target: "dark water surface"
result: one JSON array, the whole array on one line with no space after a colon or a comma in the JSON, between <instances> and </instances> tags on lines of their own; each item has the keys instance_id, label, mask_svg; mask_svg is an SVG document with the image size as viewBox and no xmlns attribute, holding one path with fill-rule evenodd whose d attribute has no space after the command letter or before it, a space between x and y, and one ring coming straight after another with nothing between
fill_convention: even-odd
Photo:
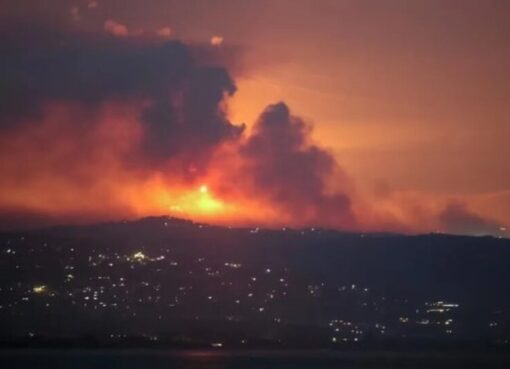
<instances>
[{"instance_id":1,"label":"dark water surface","mask_svg":"<svg viewBox=\"0 0 510 369\"><path fill-rule=\"evenodd\" d=\"M282 352L262 351L175 351L153 350L0 350L0 369L7 369L97 369L116 368L129 369L270 369L331 369L335 368L356 369L370 368L377 369L399 368L406 369L424 369L445 368L460 369L475 368L479 369L510 368L510 355L498 354L452 354L375 352L367 353L346 353L330 351L286 351Z\"/></svg>"}]
</instances>

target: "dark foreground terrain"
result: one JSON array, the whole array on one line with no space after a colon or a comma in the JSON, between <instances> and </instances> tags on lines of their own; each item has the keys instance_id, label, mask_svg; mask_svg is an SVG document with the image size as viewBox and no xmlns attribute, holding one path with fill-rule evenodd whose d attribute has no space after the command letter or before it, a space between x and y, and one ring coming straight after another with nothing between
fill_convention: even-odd
<instances>
[{"instance_id":1,"label":"dark foreground terrain","mask_svg":"<svg viewBox=\"0 0 510 369\"><path fill-rule=\"evenodd\" d=\"M217 349L332 349L352 352L358 350L409 350L480 352L502 352L510 348L510 240L487 237L465 237L442 235L405 236L388 234L354 234L316 229L290 230L232 229L204 225L163 217L126 222L80 227L64 227L0 234L0 345L7 349L32 348L102 348ZM72 352L67 355L85 355L88 360L111 353ZM45 355L51 360L53 354L34 352L21 361ZM403 367L423 367L421 360ZM20 352L2 353L2 360ZM188 354L170 360L188 360ZM247 356L234 356L242 364ZM118 360L127 360L124 350ZM386 367L378 361L373 367ZM150 360L159 360L165 353Z\"/></svg>"}]
</instances>

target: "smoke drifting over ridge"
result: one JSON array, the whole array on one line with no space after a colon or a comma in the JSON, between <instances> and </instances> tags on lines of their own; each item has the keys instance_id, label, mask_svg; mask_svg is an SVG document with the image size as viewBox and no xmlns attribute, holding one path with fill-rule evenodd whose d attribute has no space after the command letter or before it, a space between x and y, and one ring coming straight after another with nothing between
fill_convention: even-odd
<instances>
[{"instance_id":1,"label":"smoke drifting over ridge","mask_svg":"<svg viewBox=\"0 0 510 369\"><path fill-rule=\"evenodd\" d=\"M312 141L310 125L292 114L284 103L271 104L262 112L249 135L244 125L231 122L228 117L228 100L236 91L235 82L217 55L207 61L211 53L204 52L203 47L149 37L116 37L109 35L72 34L41 27L31 27L3 29L0 35L0 175L0 221L8 227L67 222L92 221L168 213L174 215L221 223L305 226L309 225L351 229L421 230L395 220L382 222L366 215L366 208L332 155ZM20 219L12 225L2 219Z\"/></svg>"},{"instance_id":2,"label":"smoke drifting over ridge","mask_svg":"<svg viewBox=\"0 0 510 369\"><path fill-rule=\"evenodd\" d=\"M287 212L293 214L299 214L305 224L316 222L320 218L322 224L350 227L354 226L354 217L351 207L351 201L348 195L338 190L328 194L327 181L339 169L335 160L328 152L315 145L309 143L310 129L300 118L291 116L288 108L283 102L267 107L256 123L253 133L241 148L241 157L247 161L247 171L252 176L255 183L254 188L263 190L261 196L267 193L273 203L277 204Z\"/></svg>"},{"instance_id":3,"label":"smoke drifting over ridge","mask_svg":"<svg viewBox=\"0 0 510 369\"><path fill-rule=\"evenodd\" d=\"M252 136L243 135L244 125L230 122L225 111L226 99L236 91L234 81L225 68L195 62L193 55L207 56L204 52L194 53L193 47L174 41L65 34L54 30L41 29L33 35L13 30L2 35L1 49L4 59L0 67L1 100L0 113L2 172L0 206L5 214L19 211L67 216L82 213L91 217L144 215L150 211L175 213L200 218L207 213L212 220L225 217L232 221L257 220L259 214L273 214L273 219L283 219L290 224L325 224L346 227L354 224L349 197L343 193L327 194L325 181L336 165L332 156L316 146L308 144L309 132L302 121L291 116L283 103L268 107L259 120ZM195 196L196 186L203 183L222 195L219 199L210 194ZM214 158L229 156L228 160Z\"/></svg>"}]
</instances>

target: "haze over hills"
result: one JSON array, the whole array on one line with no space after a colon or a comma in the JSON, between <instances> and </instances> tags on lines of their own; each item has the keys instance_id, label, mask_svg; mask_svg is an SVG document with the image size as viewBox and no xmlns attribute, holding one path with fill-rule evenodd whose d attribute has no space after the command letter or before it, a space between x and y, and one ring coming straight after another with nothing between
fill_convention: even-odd
<instances>
[{"instance_id":1,"label":"haze over hills","mask_svg":"<svg viewBox=\"0 0 510 369\"><path fill-rule=\"evenodd\" d=\"M482 343L492 346L507 346L510 338L510 297L507 293L510 281L510 240L490 237L471 237L434 234L414 236L348 233L313 228L272 230L212 226L169 217L153 217L134 221L81 226L65 226L29 231L0 233L0 245L2 278L0 282L0 337L5 344L41 345L67 338L66 344L145 345L238 347L332 347L384 345L396 342L401 345L429 342L455 344Z\"/></svg>"}]
</instances>

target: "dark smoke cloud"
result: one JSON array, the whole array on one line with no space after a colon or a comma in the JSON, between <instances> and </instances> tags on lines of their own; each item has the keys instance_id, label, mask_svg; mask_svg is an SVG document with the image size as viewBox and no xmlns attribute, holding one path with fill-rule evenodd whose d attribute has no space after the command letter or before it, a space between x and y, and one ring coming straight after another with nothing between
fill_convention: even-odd
<instances>
[{"instance_id":1,"label":"dark smoke cloud","mask_svg":"<svg viewBox=\"0 0 510 369\"><path fill-rule=\"evenodd\" d=\"M224 140L239 136L245 127L233 125L225 116L220 104L225 97L235 92L235 84L226 70L219 67L199 65L195 62L191 48L179 42L168 42L108 37L74 35L45 28L30 27L4 30L0 36L0 50L2 57L0 64L0 129L7 129L18 124L26 118L36 122L45 103L51 101L70 101L93 105L113 99L118 100L138 99L149 101L141 115L145 135L142 147L146 159L151 162L158 162L174 155L206 152Z\"/></svg>"},{"instance_id":2,"label":"dark smoke cloud","mask_svg":"<svg viewBox=\"0 0 510 369\"><path fill-rule=\"evenodd\" d=\"M212 148L224 139L231 139L239 137L243 130L244 126L234 126L227 119L218 106L223 99L225 94L232 95L235 91L235 86L227 72L221 68L208 67L197 70L186 79L186 84L177 91L173 91L173 98L163 98L154 100L152 104L143 114L143 120L147 126L146 139L144 146L145 151L151 153L153 157L159 156L163 158L182 152L207 148Z\"/></svg>"},{"instance_id":3,"label":"dark smoke cloud","mask_svg":"<svg viewBox=\"0 0 510 369\"><path fill-rule=\"evenodd\" d=\"M354 220L349 196L341 192L328 192L326 182L338 169L334 158L328 152L321 148L309 143L310 128L300 119L291 115L287 106L283 102L267 107L256 123L253 133L241 149L241 155L247 162L247 171L253 178L255 188L261 191L289 214L301 219L303 224L315 223L347 227L354 225Z\"/></svg>"},{"instance_id":4,"label":"dark smoke cloud","mask_svg":"<svg viewBox=\"0 0 510 369\"><path fill-rule=\"evenodd\" d=\"M491 235L498 234L501 226L494 221L485 218L469 210L465 204L456 202L453 202L446 205L439 215L439 221L446 232L456 234L481 235Z\"/></svg>"},{"instance_id":5,"label":"dark smoke cloud","mask_svg":"<svg viewBox=\"0 0 510 369\"><path fill-rule=\"evenodd\" d=\"M239 145L242 173L233 169L223 176L235 182L250 181L257 196L273 206L292 224L313 224L349 228L355 224L350 198L345 192L330 189L327 182L340 171L333 157L325 150L310 143L311 128L297 117L291 116L286 105L282 103L269 106L257 121L252 135L239 141L245 126L231 124L222 108L225 97L235 93L236 87L228 71L214 64L220 59L217 51L210 52L178 42L164 42L159 39L141 39L129 36L121 37L71 34L42 28L33 33L34 27L0 34L0 130L8 131L23 124L36 124L43 119L46 104L53 101L78 103L82 111L91 111L110 101L143 102L143 108L138 118L142 129L142 137L139 147L126 155L125 161L142 169L164 171L169 159L173 159L171 169L176 169L175 165L182 165L182 172L172 173L179 179L191 167L198 173L206 169L213 150L226 140L231 140ZM82 132L88 123L84 116L79 122L69 121L67 125L79 127ZM196 62L197 55L208 60ZM246 188L242 196L252 196ZM75 135L67 135L68 139L77 139ZM93 113L89 124L94 124ZM219 168L228 172L229 168Z\"/></svg>"}]
</instances>

